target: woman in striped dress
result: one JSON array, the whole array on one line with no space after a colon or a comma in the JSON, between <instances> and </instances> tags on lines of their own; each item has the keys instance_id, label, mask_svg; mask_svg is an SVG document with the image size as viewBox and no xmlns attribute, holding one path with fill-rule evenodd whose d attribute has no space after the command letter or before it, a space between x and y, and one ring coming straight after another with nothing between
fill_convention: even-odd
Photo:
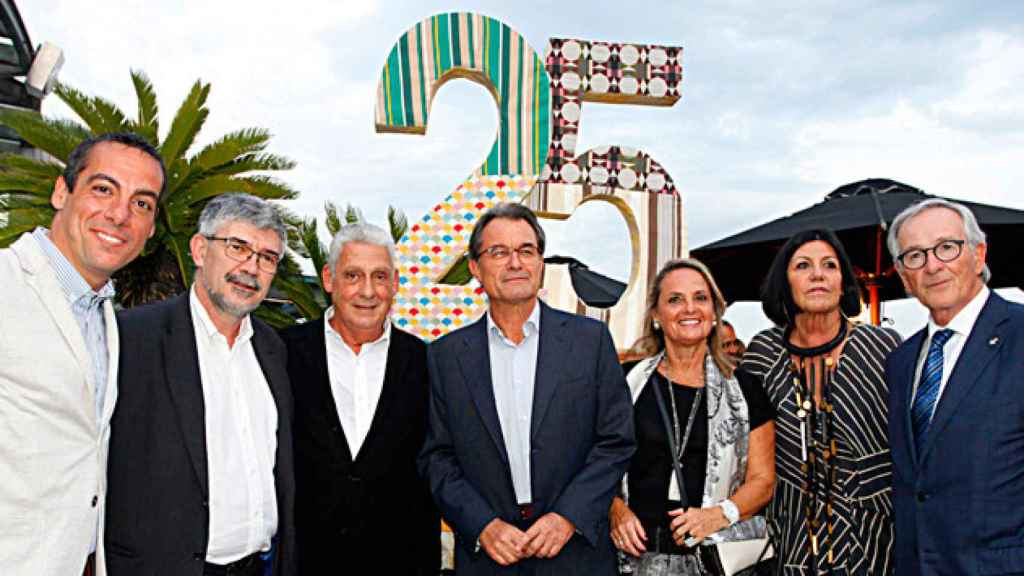
<instances>
[{"instance_id":1,"label":"woman in striped dress","mask_svg":"<svg viewBox=\"0 0 1024 576\"><path fill-rule=\"evenodd\" d=\"M759 333L750 344L740 366L761 381L776 412L776 457L777 485L768 513L782 574L891 575L893 536L889 447L887 429L887 387L883 378L885 358L901 341L895 331L849 322L861 310L860 295L853 268L838 238L829 230L811 230L792 237L777 255L762 288L763 309L777 327Z\"/></svg>"}]
</instances>

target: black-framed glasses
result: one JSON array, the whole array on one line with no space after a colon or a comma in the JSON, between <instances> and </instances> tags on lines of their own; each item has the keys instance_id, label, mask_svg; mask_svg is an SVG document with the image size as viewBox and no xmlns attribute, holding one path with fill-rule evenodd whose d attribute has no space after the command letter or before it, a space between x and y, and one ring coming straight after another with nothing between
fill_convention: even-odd
<instances>
[{"instance_id":1,"label":"black-framed glasses","mask_svg":"<svg viewBox=\"0 0 1024 576\"><path fill-rule=\"evenodd\" d=\"M281 259L280 255L271 251L266 251L256 252L248 242L242 239L235 237L204 236L208 239L215 241L221 241L225 243L225 254L231 259L238 262L246 262L255 254L257 257L257 266L261 271L272 274L276 272Z\"/></svg>"},{"instance_id":2,"label":"black-framed glasses","mask_svg":"<svg viewBox=\"0 0 1024 576\"><path fill-rule=\"evenodd\" d=\"M494 245L482 251L483 254L498 263L504 262L508 260L513 252L517 254L520 261L524 263L534 263L540 256L540 250L536 245L527 243L513 249L507 246L501 245Z\"/></svg>"},{"instance_id":3,"label":"black-framed glasses","mask_svg":"<svg viewBox=\"0 0 1024 576\"><path fill-rule=\"evenodd\" d=\"M916 270L926 266L928 253L931 252L938 261L949 263L959 257L966 240L949 240L944 240L933 246L928 248L920 248L908 250L899 255L897 258L904 268L910 270Z\"/></svg>"}]
</instances>

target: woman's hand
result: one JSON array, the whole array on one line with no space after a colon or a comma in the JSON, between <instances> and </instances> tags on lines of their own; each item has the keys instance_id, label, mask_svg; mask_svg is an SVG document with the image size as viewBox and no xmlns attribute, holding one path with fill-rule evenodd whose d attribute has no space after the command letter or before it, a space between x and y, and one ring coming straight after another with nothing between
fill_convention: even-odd
<instances>
[{"instance_id":1,"label":"woman's hand","mask_svg":"<svg viewBox=\"0 0 1024 576\"><path fill-rule=\"evenodd\" d=\"M613 500L609 513L610 521L610 533L613 544L619 549L633 556L640 557L646 550L645 543L647 538L639 519L620 497L616 496Z\"/></svg>"},{"instance_id":2,"label":"woman's hand","mask_svg":"<svg viewBox=\"0 0 1024 576\"><path fill-rule=\"evenodd\" d=\"M673 518L670 527L674 541L682 546L688 538L693 537L698 543L710 535L730 525L722 509L718 506L707 508L689 508L685 510L678 508L667 513Z\"/></svg>"}]
</instances>

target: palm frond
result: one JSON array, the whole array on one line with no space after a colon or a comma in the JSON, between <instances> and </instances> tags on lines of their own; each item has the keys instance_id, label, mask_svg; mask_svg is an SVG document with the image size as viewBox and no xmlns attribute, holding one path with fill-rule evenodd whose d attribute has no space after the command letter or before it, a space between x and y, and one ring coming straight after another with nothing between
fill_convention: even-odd
<instances>
[{"instance_id":1,"label":"palm frond","mask_svg":"<svg viewBox=\"0 0 1024 576\"><path fill-rule=\"evenodd\" d=\"M133 125L133 130L155 146L159 143L159 129L158 106L155 91L151 82L146 74L140 70L131 70L131 76L137 99L137 105L138 109L137 118Z\"/></svg>"},{"instance_id":2,"label":"palm frond","mask_svg":"<svg viewBox=\"0 0 1024 576\"><path fill-rule=\"evenodd\" d=\"M395 243L398 243L405 234L408 228L408 222L404 212L389 205L387 217L390 233Z\"/></svg>"},{"instance_id":3,"label":"palm frond","mask_svg":"<svg viewBox=\"0 0 1024 576\"><path fill-rule=\"evenodd\" d=\"M89 96L77 89L67 84L58 81L55 86L54 92L89 128L94 133L102 133L106 131L104 128L104 119L96 108L93 98Z\"/></svg>"},{"instance_id":4,"label":"palm frond","mask_svg":"<svg viewBox=\"0 0 1024 576\"><path fill-rule=\"evenodd\" d=\"M338 214L337 206L332 202L325 202L325 208L326 216L325 223L329 233L332 238L337 234L341 227L341 221Z\"/></svg>"},{"instance_id":5,"label":"palm frond","mask_svg":"<svg viewBox=\"0 0 1024 576\"><path fill-rule=\"evenodd\" d=\"M196 136L204 124L209 112L205 105L210 89L210 84L204 84L201 80L197 80L176 113L168 133L160 147L160 153L166 164L181 157L182 157L193 144Z\"/></svg>"},{"instance_id":6,"label":"palm frond","mask_svg":"<svg viewBox=\"0 0 1024 576\"><path fill-rule=\"evenodd\" d=\"M20 172L28 175L32 175L53 180L62 173L63 169L62 165L49 161L39 160L16 154L5 154L0 156L0 171L5 170L11 170Z\"/></svg>"},{"instance_id":7,"label":"palm frond","mask_svg":"<svg viewBox=\"0 0 1024 576\"><path fill-rule=\"evenodd\" d=\"M20 236L24 233L32 230L39 226L49 226L52 219L52 212L43 211L33 207L34 208L21 208L6 211L6 225L0 228L0 247L5 247L11 244Z\"/></svg>"},{"instance_id":8,"label":"palm frond","mask_svg":"<svg viewBox=\"0 0 1024 576\"><path fill-rule=\"evenodd\" d=\"M360 209L350 204L348 204L346 208L345 215L345 222L348 224L352 224L365 221L365 219Z\"/></svg>"},{"instance_id":9,"label":"palm frond","mask_svg":"<svg viewBox=\"0 0 1024 576\"><path fill-rule=\"evenodd\" d=\"M15 192L0 192L0 213L16 209L31 208L52 211L53 209L50 203L50 196L46 194Z\"/></svg>"},{"instance_id":10,"label":"palm frond","mask_svg":"<svg viewBox=\"0 0 1024 576\"><path fill-rule=\"evenodd\" d=\"M22 192L40 195L44 195L48 198L52 190L55 177L45 178L19 171L0 171L0 192Z\"/></svg>"},{"instance_id":11,"label":"palm frond","mask_svg":"<svg viewBox=\"0 0 1024 576\"><path fill-rule=\"evenodd\" d=\"M235 185L234 190L245 192L264 199L293 199L300 195L298 191L281 181L270 176L257 175L257 176L234 177L230 179Z\"/></svg>"},{"instance_id":12,"label":"palm frond","mask_svg":"<svg viewBox=\"0 0 1024 576\"><path fill-rule=\"evenodd\" d=\"M458 260L455 263L438 282L439 284L456 285L467 285L473 278L469 268L469 261L468 257L464 255Z\"/></svg>"},{"instance_id":13,"label":"palm frond","mask_svg":"<svg viewBox=\"0 0 1024 576\"><path fill-rule=\"evenodd\" d=\"M225 175L234 175L257 171L275 171L288 170L294 168L296 164L293 160L287 158L279 155L259 153L257 154L245 154L231 161L212 168L213 173Z\"/></svg>"},{"instance_id":14,"label":"palm frond","mask_svg":"<svg viewBox=\"0 0 1024 576\"><path fill-rule=\"evenodd\" d=\"M113 103L96 95L92 100L96 110L103 122L102 129L98 131L99 133L131 131L132 127L125 114Z\"/></svg>"},{"instance_id":15,"label":"palm frond","mask_svg":"<svg viewBox=\"0 0 1024 576\"><path fill-rule=\"evenodd\" d=\"M206 146L190 160L190 164L197 166L203 170L209 170L229 163L236 160L240 157L260 152L264 150L270 137L269 131L261 128L247 128L227 134L214 142Z\"/></svg>"},{"instance_id":16,"label":"palm frond","mask_svg":"<svg viewBox=\"0 0 1024 576\"><path fill-rule=\"evenodd\" d=\"M265 322L275 329L279 330L295 324L295 319L280 309L280 305L271 303L265 301L262 305L253 312L254 316Z\"/></svg>"},{"instance_id":17,"label":"palm frond","mask_svg":"<svg viewBox=\"0 0 1024 576\"><path fill-rule=\"evenodd\" d=\"M287 273L283 273L279 270L273 284L277 289L281 290L298 309L302 316L309 319L318 319L323 310L317 301L310 286L303 279L302 274L296 271Z\"/></svg>"},{"instance_id":18,"label":"palm frond","mask_svg":"<svg viewBox=\"0 0 1024 576\"><path fill-rule=\"evenodd\" d=\"M16 131L20 137L33 146L47 153L56 158L67 158L78 144L83 140L91 135L88 129L75 121L64 119L54 119L46 118L33 111L27 111L5 108L0 110L0 122Z\"/></svg>"}]
</instances>

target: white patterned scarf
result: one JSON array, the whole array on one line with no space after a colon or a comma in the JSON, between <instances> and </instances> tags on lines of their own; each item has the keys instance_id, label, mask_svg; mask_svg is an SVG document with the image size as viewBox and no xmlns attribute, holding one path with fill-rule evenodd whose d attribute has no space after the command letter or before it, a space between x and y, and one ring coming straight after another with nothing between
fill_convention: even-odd
<instances>
[{"instance_id":1,"label":"white patterned scarf","mask_svg":"<svg viewBox=\"0 0 1024 576\"><path fill-rule=\"evenodd\" d=\"M705 357L705 391L708 401L708 447L706 476L701 507L713 507L731 496L745 480L748 458L750 429L748 407L741 388L735 377L725 377L708 353ZM629 372L626 377L634 406L665 354L664 350L655 355L639 361ZM739 522L710 536L708 540L719 541L746 540L766 535L766 526L763 517L756 516L750 519ZM628 502L627 478L623 478L623 491Z\"/></svg>"}]
</instances>

